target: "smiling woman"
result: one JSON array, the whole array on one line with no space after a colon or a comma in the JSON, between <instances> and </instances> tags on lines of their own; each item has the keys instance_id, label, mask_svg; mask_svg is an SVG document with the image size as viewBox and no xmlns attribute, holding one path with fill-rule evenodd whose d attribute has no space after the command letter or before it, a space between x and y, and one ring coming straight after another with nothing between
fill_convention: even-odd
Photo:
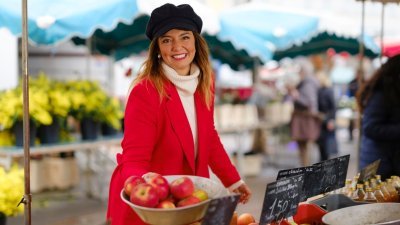
<instances>
[{"instance_id":1,"label":"smiling woman","mask_svg":"<svg viewBox=\"0 0 400 225\"><path fill-rule=\"evenodd\" d=\"M215 173L225 186L232 191L241 195L241 202L246 203L251 195L251 191L241 179L236 169L233 165L220 141L218 134L214 126L213 109L214 98L213 87L214 79L210 63L207 44L200 34L202 27L202 21L189 4L177 5L165 4L154 10L147 25L146 34L151 41L148 56L140 73L134 81L126 107L125 116L125 131L122 143L123 153L117 155L118 165L113 174L110 185L110 192L107 218L113 225L132 224L139 225L144 223L121 199L120 195L125 180L131 176L142 176L152 172L164 175L191 175L209 178L209 167Z\"/></svg>"},{"instance_id":2,"label":"smiling woman","mask_svg":"<svg viewBox=\"0 0 400 225\"><path fill-rule=\"evenodd\" d=\"M160 55L164 63L165 63L172 68L181 75L188 75L190 71L190 66L194 58L196 52L195 43L195 39L192 31L188 31L173 29L163 35L158 39L158 43L160 50Z\"/></svg>"}]
</instances>

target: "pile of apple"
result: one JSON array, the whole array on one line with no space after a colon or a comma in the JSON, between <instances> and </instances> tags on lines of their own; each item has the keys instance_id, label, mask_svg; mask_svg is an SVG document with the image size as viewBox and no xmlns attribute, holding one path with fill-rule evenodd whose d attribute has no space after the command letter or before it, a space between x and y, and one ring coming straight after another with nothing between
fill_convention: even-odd
<instances>
[{"instance_id":1,"label":"pile of apple","mask_svg":"<svg viewBox=\"0 0 400 225\"><path fill-rule=\"evenodd\" d=\"M145 207L156 208L162 208L167 209L187 206L199 203L208 199L208 193L200 189L195 189L195 186L192 180L186 175L174 180L170 183L161 175L156 173L152 173L145 179L139 176L132 176L127 179L124 184L124 192L133 204Z\"/></svg>"}]
</instances>

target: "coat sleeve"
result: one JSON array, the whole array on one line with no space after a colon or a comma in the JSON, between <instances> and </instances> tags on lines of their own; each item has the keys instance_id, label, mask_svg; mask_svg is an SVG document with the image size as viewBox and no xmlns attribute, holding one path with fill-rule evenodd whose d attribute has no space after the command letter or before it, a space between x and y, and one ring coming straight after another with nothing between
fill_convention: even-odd
<instances>
[{"instance_id":1,"label":"coat sleeve","mask_svg":"<svg viewBox=\"0 0 400 225\"><path fill-rule=\"evenodd\" d=\"M124 122L125 127L122 145L123 150L121 166L122 175L124 180L131 175L136 175L140 176L145 173L149 172L151 156L157 139L157 110L159 103L159 97L152 85L140 83L132 89L126 106Z\"/></svg>"},{"instance_id":2,"label":"coat sleeve","mask_svg":"<svg viewBox=\"0 0 400 225\"><path fill-rule=\"evenodd\" d=\"M367 105L364 110L363 117L363 122L362 126L365 135L370 138L379 141L397 141L400 136L400 126L399 122L394 123L386 119L390 116L390 113L384 105L383 93L379 91L374 93L369 100Z\"/></svg>"},{"instance_id":3,"label":"coat sleeve","mask_svg":"<svg viewBox=\"0 0 400 225\"><path fill-rule=\"evenodd\" d=\"M318 88L313 82L310 78L306 78L301 86L298 91L299 91L299 95L298 99L295 100L294 103L297 108L300 108L307 109L313 112L317 110L316 106L318 105L318 100L317 96Z\"/></svg>"}]
</instances>

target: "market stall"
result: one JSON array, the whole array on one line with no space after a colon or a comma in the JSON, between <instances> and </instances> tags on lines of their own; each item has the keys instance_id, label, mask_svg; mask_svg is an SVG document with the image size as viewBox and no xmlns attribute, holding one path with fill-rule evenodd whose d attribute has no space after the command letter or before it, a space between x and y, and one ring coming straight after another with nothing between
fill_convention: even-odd
<instances>
[{"instance_id":1,"label":"market stall","mask_svg":"<svg viewBox=\"0 0 400 225\"><path fill-rule=\"evenodd\" d=\"M182 225L191 224L213 225L218 224L225 225L274 224L326 224L330 225L353 224L398 224L400 216L397 212L400 208L399 195L395 188L400 188L400 179L397 175L385 181L380 180L380 175L376 173L379 166L379 161L373 163L364 168L353 178L347 178L347 172L350 155L345 155L324 161L305 167L280 170L275 181L267 184L265 188L265 194L262 202L259 207L261 215L258 220L255 215L244 213L238 215L234 213L238 202L238 195L230 194L219 184L207 179L182 175L178 176L163 176L154 174L139 181L140 178L129 178L134 180L127 182L121 193L121 197L142 219L150 224ZM176 197L172 200L168 199L160 202L166 205L158 207L156 202L151 206L135 198L136 192L142 184L151 184L157 179L166 179L165 183L169 184L172 195L175 196L174 190L175 186L174 180L183 179L191 179L197 189L201 189L208 194L206 198L201 198L196 194L187 196L196 196L201 199L183 207L178 203L187 197ZM352 212L357 212L357 217L349 215ZM186 182L181 186L189 186ZM166 201L170 202L167 207ZM154 215L164 215L159 217Z\"/></svg>"}]
</instances>

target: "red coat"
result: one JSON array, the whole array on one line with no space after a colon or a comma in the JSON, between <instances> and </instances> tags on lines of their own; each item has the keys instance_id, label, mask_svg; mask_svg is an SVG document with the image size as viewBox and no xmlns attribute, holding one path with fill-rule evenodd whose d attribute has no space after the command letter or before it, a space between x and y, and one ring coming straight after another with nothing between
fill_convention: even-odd
<instances>
[{"instance_id":1,"label":"red coat","mask_svg":"<svg viewBox=\"0 0 400 225\"><path fill-rule=\"evenodd\" d=\"M125 129L122 143L123 153L116 156L118 164L111 178L107 219L111 220L113 225L137 225L144 224L120 198L120 193L123 188L124 181L131 175L142 175L148 172L154 172L164 175L195 175L209 178L209 166L223 183L227 187L240 180L240 176L232 164L221 143L214 126L213 106L209 111L196 90L194 98L197 117L198 141L198 148L197 159L194 155L194 144L191 129L175 86L169 83L165 86L168 98L160 102L159 94L150 81L144 81L134 87L130 94L125 113Z\"/></svg>"}]
</instances>

